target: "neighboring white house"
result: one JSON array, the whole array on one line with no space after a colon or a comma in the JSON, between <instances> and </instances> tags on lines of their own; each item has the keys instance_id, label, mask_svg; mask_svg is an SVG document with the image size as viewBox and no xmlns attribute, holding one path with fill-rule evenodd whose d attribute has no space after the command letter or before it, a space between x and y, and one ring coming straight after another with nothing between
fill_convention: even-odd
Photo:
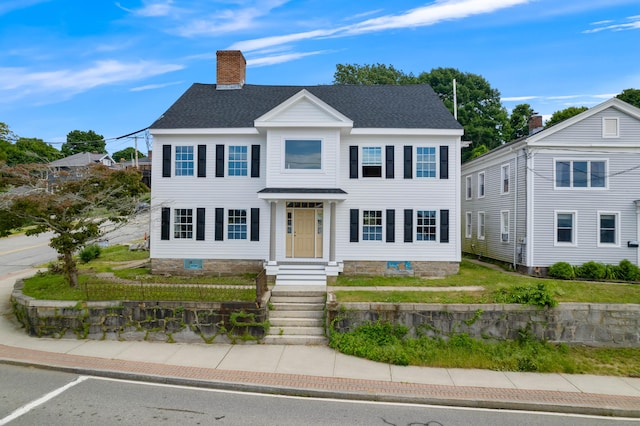
<instances>
[{"instance_id":1,"label":"neighboring white house","mask_svg":"<svg viewBox=\"0 0 640 426\"><path fill-rule=\"evenodd\" d=\"M462 128L428 85L386 86L342 85L308 86L268 86L244 84L246 61L240 51L219 51L217 55L217 84L193 84L150 128L154 145L151 210L151 262L154 273L210 273L223 274L263 271L273 279L286 265L321 269L328 277L344 274L410 274L422 276L441 276L457 272L461 254L459 227L460 155Z\"/></svg>"},{"instance_id":2,"label":"neighboring white house","mask_svg":"<svg viewBox=\"0 0 640 426\"><path fill-rule=\"evenodd\" d=\"M590 260L617 265L623 258L640 265L638 243L640 236L640 110L618 99L613 98L565 121L505 145L462 165L462 206L461 210L463 251L507 262L526 272L544 274L550 265L563 260L577 266Z\"/></svg>"}]
</instances>

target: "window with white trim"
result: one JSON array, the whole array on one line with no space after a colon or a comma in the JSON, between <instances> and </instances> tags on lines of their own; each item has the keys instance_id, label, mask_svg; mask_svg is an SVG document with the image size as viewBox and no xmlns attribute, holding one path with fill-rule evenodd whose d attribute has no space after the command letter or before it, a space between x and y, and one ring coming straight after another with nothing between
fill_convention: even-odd
<instances>
[{"instance_id":1,"label":"window with white trim","mask_svg":"<svg viewBox=\"0 0 640 426\"><path fill-rule=\"evenodd\" d=\"M576 211L555 211L555 235L556 233L555 241L556 245L576 245Z\"/></svg>"},{"instance_id":2,"label":"window with white trim","mask_svg":"<svg viewBox=\"0 0 640 426\"><path fill-rule=\"evenodd\" d=\"M436 178L436 147L417 147L416 170L416 177L421 177Z\"/></svg>"},{"instance_id":3,"label":"window with white trim","mask_svg":"<svg viewBox=\"0 0 640 426\"><path fill-rule=\"evenodd\" d=\"M285 140L285 151L284 153L285 169L312 170L322 170L322 140Z\"/></svg>"},{"instance_id":4,"label":"window with white trim","mask_svg":"<svg viewBox=\"0 0 640 426\"><path fill-rule=\"evenodd\" d=\"M578 160L555 160L555 188L606 188L606 161Z\"/></svg>"},{"instance_id":5,"label":"window with white trim","mask_svg":"<svg viewBox=\"0 0 640 426\"><path fill-rule=\"evenodd\" d=\"M466 176L466 198L467 200L471 200L472 198L472 176Z\"/></svg>"},{"instance_id":6,"label":"window with white trim","mask_svg":"<svg viewBox=\"0 0 640 426\"><path fill-rule=\"evenodd\" d=\"M193 237L193 209L174 209L174 238L179 239L189 239Z\"/></svg>"},{"instance_id":7,"label":"window with white trim","mask_svg":"<svg viewBox=\"0 0 640 426\"><path fill-rule=\"evenodd\" d=\"M619 117L602 117L602 138L616 138L620 137L619 130Z\"/></svg>"},{"instance_id":8,"label":"window with white trim","mask_svg":"<svg viewBox=\"0 0 640 426\"><path fill-rule=\"evenodd\" d=\"M175 176L194 176L194 146L175 146Z\"/></svg>"},{"instance_id":9,"label":"window with white trim","mask_svg":"<svg viewBox=\"0 0 640 426\"><path fill-rule=\"evenodd\" d=\"M617 246L619 245L618 228L618 221L619 213L615 212L598 212L598 245Z\"/></svg>"},{"instance_id":10,"label":"window with white trim","mask_svg":"<svg viewBox=\"0 0 640 426\"><path fill-rule=\"evenodd\" d=\"M382 241L382 211L375 211L363 210L363 240Z\"/></svg>"},{"instance_id":11,"label":"window with white trim","mask_svg":"<svg viewBox=\"0 0 640 426\"><path fill-rule=\"evenodd\" d=\"M428 211L424 210L417 210L417 217L416 240L419 241L436 241L436 210L430 210Z\"/></svg>"},{"instance_id":12,"label":"window with white trim","mask_svg":"<svg viewBox=\"0 0 640 426\"><path fill-rule=\"evenodd\" d=\"M478 175L478 198L483 198L485 195L485 172L479 172Z\"/></svg>"},{"instance_id":13,"label":"window with white trim","mask_svg":"<svg viewBox=\"0 0 640 426\"><path fill-rule=\"evenodd\" d=\"M485 212L478 212L477 238L480 240L484 240L485 238Z\"/></svg>"},{"instance_id":14,"label":"window with white trim","mask_svg":"<svg viewBox=\"0 0 640 426\"><path fill-rule=\"evenodd\" d=\"M228 226L228 239L233 240L247 240L247 211L244 209L229 209L227 222Z\"/></svg>"},{"instance_id":15,"label":"window with white trim","mask_svg":"<svg viewBox=\"0 0 640 426\"><path fill-rule=\"evenodd\" d=\"M466 219L465 226L466 230L465 235L466 238L472 238L472 212L468 211L467 213L466 211Z\"/></svg>"},{"instance_id":16,"label":"window with white trim","mask_svg":"<svg viewBox=\"0 0 640 426\"><path fill-rule=\"evenodd\" d=\"M382 177L382 154L381 147L362 147L362 177Z\"/></svg>"},{"instance_id":17,"label":"window with white trim","mask_svg":"<svg viewBox=\"0 0 640 426\"><path fill-rule=\"evenodd\" d=\"M510 190L510 164L505 164L501 166L501 194L508 194Z\"/></svg>"},{"instance_id":18,"label":"window with white trim","mask_svg":"<svg viewBox=\"0 0 640 426\"><path fill-rule=\"evenodd\" d=\"M510 211L506 210L502 210L501 213L500 219L501 239L502 242L509 242L510 220Z\"/></svg>"},{"instance_id":19,"label":"window with white trim","mask_svg":"<svg viewBox=\"0 0 640 426\"><path fill-rule=\"evenodd\" d=\"M248 161L247 146L229 146L228 153L228 176L247 176L248 165Z\"/></svg>"}]
</instances>

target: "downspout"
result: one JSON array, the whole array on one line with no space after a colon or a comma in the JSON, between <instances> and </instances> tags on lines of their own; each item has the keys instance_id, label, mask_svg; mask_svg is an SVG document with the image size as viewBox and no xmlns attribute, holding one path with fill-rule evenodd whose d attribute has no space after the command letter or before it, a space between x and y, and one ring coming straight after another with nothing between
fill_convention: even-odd
<instances>
[{"instance_id":1,"label":"downspout","mask_svg":"<svg viewBox=\"0 0 640 426\"><path fill-rule=\"evenodd\" d=\"M514 178L514 216L513 220L514 226L513 251L513 265L514 272L517 268L517 249L518 243L517 234L517 230L518 196L518 152L516 149L514 161L515 165Z\"/></svg>"},{"instance_id":2,"label":"downspout","mask_svg":"<svg viewBox=\"0 0 640 426\"><path fill-rule=\"evenodd\" d=\"M635 241L640 241L640 200L635 200L634 202L636 206L637 222L637 240ZM636 265L640 267L640 249L636 248L637 254L637 261Z\"/></svg>"}]
</instances>

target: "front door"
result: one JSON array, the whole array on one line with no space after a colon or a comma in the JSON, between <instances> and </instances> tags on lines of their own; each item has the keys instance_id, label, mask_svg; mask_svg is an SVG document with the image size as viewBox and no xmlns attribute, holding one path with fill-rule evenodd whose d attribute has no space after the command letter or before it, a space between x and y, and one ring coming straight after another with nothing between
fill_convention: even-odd
<instances>
[{"instance_id":1,"label":"front door","mask_svg":"<svg viewBox=\"0 0 640 426\"><path fill-rule=\"evenodd\" d=\"M287 230L286 253L287 257L298 258L322 258L322 203L288 203L287 214Z\"/></svg>"}]
</instances>

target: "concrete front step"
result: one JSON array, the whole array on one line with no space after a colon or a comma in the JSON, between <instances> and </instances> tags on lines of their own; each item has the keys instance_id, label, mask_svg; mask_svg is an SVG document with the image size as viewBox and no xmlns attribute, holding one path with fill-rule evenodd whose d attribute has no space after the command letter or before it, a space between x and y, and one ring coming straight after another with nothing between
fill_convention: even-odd
<instances>
[{"instance_id":1,"label":"concrete front step","mask_svg":"<svg viewBox=\"0 0 640 426\"><path fill-rule=\"evenodd\" d=\"M308 336L296 335L292 336L276 335L268 335L263 339L263 343L268 344L291 345L325 345L328 343L328 339L323 336Z\"/></svg>"},{"instance_id":2,"label":"concrete front step","mask_svg":"<svg viewBox=\"0 0 640 426\"><path fill-rule=\"evenodd\" d=\"M272 295L270 299L272 304L291 303L317 303L324 304L326 299L324 295L314 296L284 296L278 295L276 296Z\"/></svg>"},{"instance_id":3,"label":"concrete front step","mask_svg":"<svg viewBox=\"0 0 640 426\"><path fill-rule=\"evenodd\" d=\"M289 318L299 318L318 319L322 319L324 316L324 311L322 310L309 311L289 310L271 310L269 313L269 317L270 321L274 319Z\"/></svg>"},{"instance_id":4,"label":"concrete front step","mask_svg":"<svg viewBox=\"0 0 640 426\"><path fill-rule=\"evenodd\" d=\"M320 336L324 336L325 332L323 327L270 327L268 335L282 335L286 336L293 335Z\"/></svg>"},{"instance_id":5,"label":"concrete front step","mask_svg":"<svg viewBox=\"0 0 640 426\"><path fill-rule=\"evenodd\" d=\"M284 279L277 277L275 282L277 286L326 286L326 276L323 280L315 279L310 279L306 280L298 279Z\"/></svg>"},{"instance_id":6,"label":"concrete front step","mask_svg":"<svg viewBox=\"0 0 640 426\"><path fill-rule=\"evenodd\" d=\"M282 317L278 318L270 317L269 321L271 327L275 327L276 329L279 327L323 327L323 317L316 318L300 317Z\"/></svg>"},{"instance_id":7,"label":"concrete front step","mask_svg":"<svg viewBox=\"0 0 640 426\"><path fill-rule=\"evenodd\" d=\"M272 310L275 311L324 311L324 303L277 303L272 305Z\"/></svg>"},{"instance_id":8,"label":"concrete front step","mask_svg":"<svg viewBox=\"0 0 640 426\"><path fill-rule=\"evenodd\" d=\"M279 285L274 286L271 290L271 295L274 296L326 296L327 291L327 287L324 283L321 285L298 285L300 286L293 285L287 285L283 286Z\"/></svg>"}]
</instances>

